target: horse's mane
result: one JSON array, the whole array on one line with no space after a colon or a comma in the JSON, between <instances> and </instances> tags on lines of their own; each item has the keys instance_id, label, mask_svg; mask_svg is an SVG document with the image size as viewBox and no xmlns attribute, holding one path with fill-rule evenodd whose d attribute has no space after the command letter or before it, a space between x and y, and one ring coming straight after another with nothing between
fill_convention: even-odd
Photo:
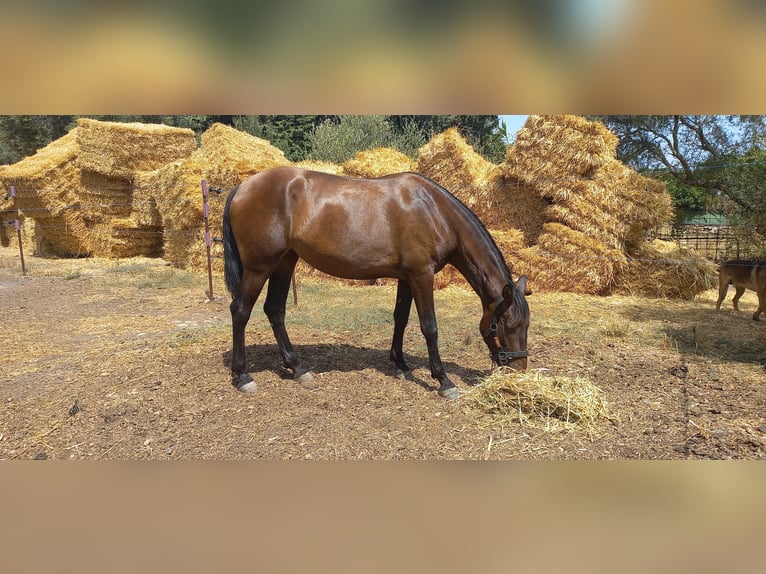
<instances>
[{"instance_id":1,"label":"horse's mane","mask_svg":"<svg viewBox=\"0 0 766 574\"><path fill-rule=\"evenodd\" d=\"M512 276L506 261L496 243L484 224L474 212L448 190L433 180L421 174L415 174L431 183L447 197L458 210L462 214L467 218L476 229L487 245L489 253L493 256L499 269L501 269L505 275L508 283L512 283Z\"/></svg>"}]
</instances>

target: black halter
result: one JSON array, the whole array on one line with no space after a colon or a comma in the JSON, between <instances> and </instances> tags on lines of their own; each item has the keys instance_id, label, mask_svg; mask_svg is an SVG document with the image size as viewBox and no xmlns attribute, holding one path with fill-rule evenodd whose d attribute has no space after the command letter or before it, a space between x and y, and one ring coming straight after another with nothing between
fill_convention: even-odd
<instances>
[{"instance_id":1,"label":"black halter","mask_svg":"<svg viewBox=\"0 0 766 574\"><path fill-rule=\"evenodd\" d=\"M504 299L502 295L496 300L496 305L491 324L484 334L485 339L492 345L494 345L494 349L490 349L490 357L496 362L498 366L506 366L511 359L528 357L529 354L527 350L521 351L511 351L501 345L498 333L498 322L502 314L508 307L502 305Z\"/></svg>"}]
</instances>

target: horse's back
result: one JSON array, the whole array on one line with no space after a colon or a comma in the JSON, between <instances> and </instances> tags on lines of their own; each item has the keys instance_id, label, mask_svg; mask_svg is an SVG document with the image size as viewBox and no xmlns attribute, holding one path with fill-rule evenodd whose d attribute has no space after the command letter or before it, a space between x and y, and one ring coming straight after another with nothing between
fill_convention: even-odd
<instances>
[{"instance_id":1,"label":"horse's back","mask_svg":"<svg viewBox=\"0 0 766 574\"><path fill-rule=\"evenodd\" d=\"M406 173L371 179L350 178L292 167L278 167L252 176L241 185L232 203L231 214L235 235L244 237L252 253L292 249L308 263L324 272L342 277L365 279L385 276L402 278L407 267L430 266L438 269L456 243L437 191L430 181L416 174Z\"/></svg>"}]
</instances>

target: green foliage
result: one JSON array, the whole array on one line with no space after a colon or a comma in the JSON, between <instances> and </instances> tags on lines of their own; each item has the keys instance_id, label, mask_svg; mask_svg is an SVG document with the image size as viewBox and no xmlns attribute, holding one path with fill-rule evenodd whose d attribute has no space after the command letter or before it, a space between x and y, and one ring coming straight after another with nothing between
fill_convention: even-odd
<instances>
[{"instance_id":1,"label":"green foliage","mask_svg":"<svg viewBox=\"0 0 766 574\"><path fill-rule=\"evenodd\" d=\"M766 123L763 116L595 116L619 137L618 158L635 169L661 173L667 182L676 182L669 187L678 207L683 207L695 203L723 210L735 221L755 226L762 234L766 234L766 158L763 146L766 139Z\"/></svg>"},{"instance_id":2,"label":"green foliage","mask_svg":"<svg viewBox=\"0 0 766 574\"><path fill-rule=\"evenodd\" d=\"M400 116L388 116L389 121L397 131L402 132L408 124L421 132L424 143L436 135L452 127L457 127L470 145L480 154L490 161L497 163L503 161L505 154L505 133L500 126L498 116L492 115L402 115Z\"/></svg>"},{"instance_id":3,"label":"green foliage","mask_svg":"<svg viewBox=\"0 0 766 574\"><path fill-rule=\"evenodd\" d=\"M72 116L47 116L17 115L15 116L0 116L0 159L5 163L14 163L25 157L33 154L39 149L65 134L69 125L72 121Z\"/></svg>"},{"instance_id":4,"label":"green foliage","mask_svg":"<svg viewBox=\"0 0 766 574\"><path fill-rule=\"evenodd\" d=\"M327 119L315 128L309 138L311 146L311 157L316 160L327 161L340 164L353 157L356 152L381 147L400 149L399 138L391 124L387 121L385 116L375 115L348 115L340 117L338 121Z\"/></svg>"},{"instance_id":5,"label":"green foliage","mask_svg":"<svg viewBox=\"0 0 766 574\"><path fill-rule=\"evenodd\" d=\"M310 136L314 127L325 116L297 115L262 115L258 116L233 116L232 124L236 129L266 140L282 151L289 161L299 161L308 157L311 149Z\"/></svg>"}]
</instances>

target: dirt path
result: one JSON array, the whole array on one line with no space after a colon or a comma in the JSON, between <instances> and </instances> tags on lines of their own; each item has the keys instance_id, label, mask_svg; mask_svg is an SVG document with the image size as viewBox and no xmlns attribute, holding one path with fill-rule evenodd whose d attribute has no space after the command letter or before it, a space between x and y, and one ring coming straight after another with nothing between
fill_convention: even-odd
<instances>
[{"instance_id":1,"label":"dirt path","mask_svg":"<svg viewBox=\"0 0 766 574\"><path fill-rule=\"evenodd\" d=\"M300 305L288 308L288 327L295 346L316 371L316 383L306 387L286 378L268 324L257 309L247 332L249 366L262 391L251 397L234 392L228 381L230 342L228 299L205 300L206 278L171 268L155 258L122 261L30 259L29 278L20 279L14 252L0 249L0 298L4 342L0 368L0 459L200 459L591 459L764 458L766 451L766 321L753 322L748 311L754 304L750 293L740 302L744 313L715 312L712 292L693 302L619 297L600 298L563 294L536 294L529 298L534 320L530 332L531 367L586 377L603 390L620 423L604 425L596 435L526 423L482 412L469 400L472 389L488 371L488 359L477 331L478 302L473 294L456 288L437 292L442 354L463 398L449 403L439 397L428 374L425 347L414 320L408 328L404 347L415 375L410 381L394 378L388 358L395 286L349 287L327 282L307 281L299 287Z\"/></svg>"}]
</instances>

